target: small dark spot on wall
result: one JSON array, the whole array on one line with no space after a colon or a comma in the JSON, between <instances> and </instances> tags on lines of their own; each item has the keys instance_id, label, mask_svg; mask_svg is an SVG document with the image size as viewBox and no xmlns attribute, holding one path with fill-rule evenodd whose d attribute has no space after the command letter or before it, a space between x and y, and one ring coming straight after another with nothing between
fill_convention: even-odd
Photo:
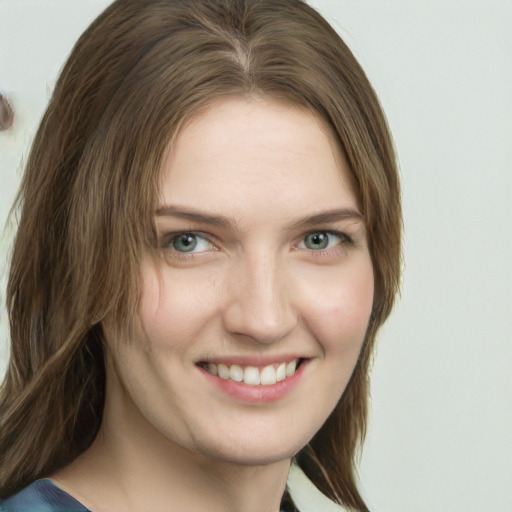
<instances>
[{"instance_id":1,"label":"small dark spot on wall","mask_svg":"<svg viewBox=\"0 0 512 512\"><path fill-rule=\"evenodd\" d=\"M14 119L14 114L13 110L11 106L5 97L0 93L0 131L8 130L13 125Z\"/></svg>"}]
</instances>

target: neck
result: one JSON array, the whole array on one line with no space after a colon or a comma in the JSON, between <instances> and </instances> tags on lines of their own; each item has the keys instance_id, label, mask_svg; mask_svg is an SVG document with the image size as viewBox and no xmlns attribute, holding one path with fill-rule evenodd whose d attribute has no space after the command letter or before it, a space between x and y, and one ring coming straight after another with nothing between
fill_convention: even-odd
<instances>
[{"instance_id":1,"label":"neck","mask_svg":"<svg viewBox=\"0 0 512 512\"><path fill-rule=\"evenodd\" d=\"M105 415L99 434L91 447L72 463L51 477L57 485L95 512L112 512L120 510L138 512L145 510L163 512L169 509L220 512L278 512L281 498L285 489L290 463L290 459L256 465L243 465L207 457L190 451L170 441L153 429L148 427L147 420L140 415L128 415L130 421L119 422L119 411ZM113 411L112 407L106 407L105 411Z\"/></svg>"},{"instance_id":2,"label":"neck","mask_svg":"<svg viewBox=\"0 0 512 512\"><path fill-rule=\"evenodd\" d=\"M123 509L122 510L138 512L142 510L167 511L172 503L172 509L216 512L278 512L281 498L285 488L289 467L289 460L260 466L244 466L206 459L186 451L180 447L174 446L158 452L146 450L144 446L135 447L130 442L128 450L108 449L110 442L101 433L87 455L91 462L95 459L96 470L89 472L105 490L104 495L92 509L96 512L103 512L101 507L108 499L112 507L104 507L106 512Z\"/></svg>"}]
</instances>

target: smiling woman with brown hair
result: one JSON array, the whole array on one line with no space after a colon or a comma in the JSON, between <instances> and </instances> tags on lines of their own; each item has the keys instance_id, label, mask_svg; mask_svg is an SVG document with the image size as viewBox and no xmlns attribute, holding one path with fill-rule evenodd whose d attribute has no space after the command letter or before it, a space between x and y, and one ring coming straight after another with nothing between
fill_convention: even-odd
<instances>
[{"instance_id":1,"label":"smiling woman with brown hair","mask_svg":"<svg viewBox=\"0 0 512 512\"><path fill-rule=\"evenodd\" d=\"M44 502L49 510L139 511L180 510L271 512L295 507L284 487L292 458L326 496L355 510L367 510L354 482L354 458L366 426L369 363L377 331L391 311L399 283L401 216L398 178L392 143L380 105L360 66L336 33L318 13L300 0L118 0L96 19L79 40L61 74L29 155L19 197L20 218L8 283L8 305L11 323L11 358L1 394L0 462L2 510L13 511Z\"/></svg>"}]
</instances>

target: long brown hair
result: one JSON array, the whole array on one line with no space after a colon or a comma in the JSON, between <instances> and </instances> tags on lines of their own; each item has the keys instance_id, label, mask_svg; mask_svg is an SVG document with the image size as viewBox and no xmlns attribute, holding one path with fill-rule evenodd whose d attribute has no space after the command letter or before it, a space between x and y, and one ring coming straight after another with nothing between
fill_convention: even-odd
<instances>
[{"instance_id":1,"label":"long brown hair","mask_svg":"<svg viewBox=\"0 0 512 512\"><path fill-rule=\"evenodd\" d=\"M308 108L330 125L350 164L366 224L375 278L374 304L366 339L352 378L333 413L296 460L315 485L331 499L358 510L367 510L355 484L354 469L358 445L364 437L367 414L369 364L377 330L389 314L399 285L401 218L398 176L393 147L384 116L374 92L358 62L330 25L313 9L300 0L117 0L102 13L79 39L63 69L32 146L18 196L19 226L13 249L7 294L11 333L11 357L1 392L0 467L0 496L6 497L69 463L89 446L100 427L105 389L102 321L110 314L122 322L137 312L139 258L155 234L152 216L156 202L161 165L170 143L187 118L226 94L272 97Z\"/></svg>"}]
</instances>

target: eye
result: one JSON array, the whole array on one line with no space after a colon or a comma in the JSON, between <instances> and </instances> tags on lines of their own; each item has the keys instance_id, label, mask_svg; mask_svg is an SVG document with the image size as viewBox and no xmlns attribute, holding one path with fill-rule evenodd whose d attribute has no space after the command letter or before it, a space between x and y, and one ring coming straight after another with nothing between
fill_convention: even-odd
<instances>
[{"instance_id":1,"label":"eye","mask_svg":"<svg viewBox=\"0 0 512 512\"><path fill-rule=\"evenodd\" d=\"M187 232L171 235L168 241L163 242L164 247L171 248L180 253L198 253L210 250L212 250L213 246L206 238L198 234Z\"/></svg>"},{"instance_id":2,"label":"eye","mask_svg":"<svg viewBox=\"0 0 512 512\"><path fill-rule=\"evenodd\" d=\"M348 238L340 233L337 233L325 231L318 231L306 235L303 240L298 246L298 248L311 250L316 251L328 250L338 245Z\"/></svg>"}]
</instances>

